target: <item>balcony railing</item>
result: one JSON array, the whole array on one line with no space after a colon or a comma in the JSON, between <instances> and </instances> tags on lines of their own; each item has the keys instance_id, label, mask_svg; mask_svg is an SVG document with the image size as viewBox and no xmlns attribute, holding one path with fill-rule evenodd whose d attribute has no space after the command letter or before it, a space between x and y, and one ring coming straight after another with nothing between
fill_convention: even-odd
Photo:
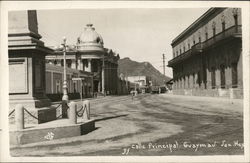
<instances>
[{"instance_id":1,"label":"balcony railing","mask_svg":"<svg viewBox=\"0 0 250 163\"><path fill-rule=\"evenodd\" d=\"M213 45L218 44L216 43L223 41L221 40L231 39L229 38L239 37L239 36L241 37L242 30L241 26L233 26L229 28L225 30L225 31L218 34L213 37L202 43L203 45L203 49L205 49L211 47Z\"/></svg>"},{"instance_id":2,"label":"balcony railing","mask_svg":"<svg viewBox=\"0 0 250 163\"><path fill-rule=\"evenodd\" d=\"M219 33L213 37L201 43L196 43L198 44L193 45L191 49L174 58L168 62L168 66L172 66L172 65L185 59L197 53L199 53L206 49L218 44L220 42L227 39L240 37L241 38L242 29L240 25L236 26L233 26L220 33Z\"/></svg>"}]
</instances>

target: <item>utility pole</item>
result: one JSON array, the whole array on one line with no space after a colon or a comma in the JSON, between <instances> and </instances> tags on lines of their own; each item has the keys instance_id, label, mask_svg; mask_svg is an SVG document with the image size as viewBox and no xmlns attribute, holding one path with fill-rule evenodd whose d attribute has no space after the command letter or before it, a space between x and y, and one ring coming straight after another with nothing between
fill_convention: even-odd
<instances>
[{"instance_id":1,"label":"utility pole","mask_svg":"<svg viewBox=\"0 0 250 163\"><path fill-rule=\"evenodd\" d=\"M163 55L163 73L165 77L165 54L161 54Z\"/></svg>"}]
</instances>

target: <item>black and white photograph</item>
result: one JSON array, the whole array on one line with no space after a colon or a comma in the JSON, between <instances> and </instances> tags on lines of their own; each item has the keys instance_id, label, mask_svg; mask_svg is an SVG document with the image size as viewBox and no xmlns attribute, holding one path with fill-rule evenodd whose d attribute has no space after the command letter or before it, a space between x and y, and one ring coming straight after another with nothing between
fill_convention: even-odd
<instances>
[{"instance_id":1,"label":"black and white photograph","mask_svg":"<svg viewBox=\"0 0 250 163\"><path fill-rule=\"evenodd\" d=\"M213 3L191 1L167 2L134 1L118 2L99 1L79 2L13 2L1 3L1 69L1 161L40 161L80 161L113 162L131 161L156 162L158 157L161 162L176 161L225 162L249 162L249 23L250 3L246 1Z\"/></svg>"}]
</instances>

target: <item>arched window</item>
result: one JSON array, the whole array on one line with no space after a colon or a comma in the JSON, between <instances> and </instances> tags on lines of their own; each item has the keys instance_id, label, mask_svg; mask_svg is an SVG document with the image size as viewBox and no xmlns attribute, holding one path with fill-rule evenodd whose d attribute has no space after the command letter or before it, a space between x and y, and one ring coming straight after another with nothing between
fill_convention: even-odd
<instances>
[{"instance_id":1,"label":"arched window","mask_svg":"<svg viewBox=\"0 0 250 163\"><path fill-rule=\"evenodd\" d=\"M234 18L235 24L237 27L238 23L238 11L239 9L238 8L234 8L232 11Z\"/></svg>"},{"instance_id":2,"label":"arched window","mask_svg":"<svg viewBox=\"0 0 250 163\"><path fill-rule=\"evenodd\" d=\"M205 27L205 38L207 41L208 37L208 30L206 25Z\"/></svg>"},{"instance_id":3,"label":"arched window","mask_svg":"<svg viewBox=\"0 0 250 163\"><path fill-rule=\"evenodd\" d=\"M234 20L234 21L236 28L235 27L237 33L238 31L238 27L237 29L238 23L238 8L234 8L232 12L233 12Z\"/></svg>"}]
</instances>

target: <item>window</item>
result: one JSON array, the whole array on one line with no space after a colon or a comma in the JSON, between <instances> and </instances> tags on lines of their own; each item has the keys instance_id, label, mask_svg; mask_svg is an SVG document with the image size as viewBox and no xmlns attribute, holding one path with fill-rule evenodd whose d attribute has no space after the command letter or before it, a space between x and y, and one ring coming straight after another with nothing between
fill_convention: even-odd
<instances>
[{"instance_id":1,"label":"window","mask_svg":"<svg viewBox=\"0 0 250 163\"><path fill-rule=\"evenodd\" d=\"M226 66L222 65L221 64L220 69L221 83L221 88L225 88L225 67Z\"/></svg>"},{"instance_id":2,"label":"window","mask_svg":"<svg viewBox=\"0 0 250 163\"><path fill-rule=\"evenodd\" d=\"M206 31L205 36L206 41L208 38L208 33Z\"/></svg>"},{"instance_id":3,"label":"window","mask_svg":"<svg viewBox=\"0 0 250 163\"><path fill-rule=\"evenodd\" d=\"M185 47L184 45L183 50L185 53Z\"/></svg>"},{"instance_id":4,"label":"window","mask_svg":"<svg viewBox=\"0 0 250 163\"><path fill-rule=\"evenodd\" d=\"M212 89L216 88L216 80L215 67L212 67L211 70L211 83Z\"/></svg>"},{"instance_id":5,"label":"window","mask_svg":"<svg viewBox=\"0 0 250 163\"><path fill-rule=\"evenodd\" d=\"M201 43L201 37L199 35L199 43Z\"/></svg>"},{"instance_id":6,"label":"window","mask_svg":"<svg viewBox=\"0 0 250 163\"><path fill-rule=\"evenodd\" d=\"M222 31L225 31L225 18L224 14L222 14L221 19L222 27Z\"/></svg>"},{"instance_id":7,"label":"window","mask_svg":"<svg viewBox=\"0 0 250 163\"><path fill-rule=\"evenodd\" d=\"M71 68L72 64L72 60L70 59L65 60L67 61L66 64L67 62L67 67L70 68Z\"/></svg>"},{"instance_id":8,"label":"window","mask_svg":"<svg viewBox=\"0 0 250 163\"><path fill-rule=\"evenodd\" d=\"M213 36L217 35L216 34L216 28L213 28Z\"/></svg>"},{"instance_id":9,"label":"window","mask_svg":"<svg viewBox=\"0 0 250 163\"><path fill-rule=\"evenodd\" d=\"M97 60L93 60L92 67L93 67L92 72L98 72L98 66L99 62L98 64Z\"/></svg>"},{"instance_id":10,"label":"window","mask_svg":"<svg viewBox=\"0 0 250 163\"><path fill-rule=\"evenodd\" d=\"M190 44L188 42L188 51L190 48Z\"/></svg>"},{"instance_id":11,"label":"window","mask_svg":"<svg viewBox=\"0 0 250 163\"><path fill-rule=\"evenodd\" d=\"M193 40L193 45L195 45L195 40Z\"/></svg>"},{"instance_id":12,"label":"window","mask_svg":"<svg viewBox=\"0 0 250 163\"><path fill-rule=\"evenodd\" d=\"M239 9L238 8L234 8L232 11L234 17L235 25L236 27L238 24L238 13Z\"/></svg>"},{"instance_id":13,"label":"window","mask_svg":"<svg viewBox=\"0 0 250 163\"><path fill-rule=\"evenodd\" d=\"M56 80L56 92L57 94L60 93L60 89L61 85L60 80Z\"/></svg>"},{"instance_id":14,"label":"window","mask_svg":"<svg viewBox=\"0 0 250 163\"><path fill-rule=\"evenodd\" d=\"M190 87L189 74L187 77L187 85L188 83L187 88L191 88Z\"/></svg>"},{"instance_id":15,"label":"window","mask_svg":"<svg viewBox=\"0 0 250 163\"><path fill-rule=\"evenodd\" d=\"M64 62L62 58L61 61L61 66L64 66Z\"/></svg>"},{"instance_id":16,"label":"window","mask_svg":"<svg viewBox=\"0 0 250 163\"><path fill-rule=\"evenodd\" d=\"M182 52L180 48L180 50L180 55Z\"/></svg>"},{"instance_id":17,"label":"window","mask_svg":"<svg viewBox=\"0 0 250 163\"><path fill-rule=\"evenodd\" d=\"M225 31L225 22L222 22L222 31Z\"/></svg>"},{"instance_id":18,"label":"window","mask_svg":"<svg viewBox=\"0 0 250 163\"><path fill-rule=\"evenodd\" d=\"M213 21L212 26L213 32L213 36L217 35L216 34L216 25L215 21Z\"/></svg>"},{"instance_id":19,"label":"window","mask_svg":"<svg viewBox=\"0 0 250 163\"><path fill-rule=\"evenodd\" d=\"M234 15L235 26L239 25L238 24L238 15Z\"/></svg>"},{"instance_id":20,"label":"window","mask_svg":"<svg viewBox=\"0 0 250 163\"><path fill-rule=\"evenodd\" d=\"M231 66L232 74L232 88L237 88L238 80L237 64L238 63L232 63L232 68Z\"/></svg>"}]
</instances>

